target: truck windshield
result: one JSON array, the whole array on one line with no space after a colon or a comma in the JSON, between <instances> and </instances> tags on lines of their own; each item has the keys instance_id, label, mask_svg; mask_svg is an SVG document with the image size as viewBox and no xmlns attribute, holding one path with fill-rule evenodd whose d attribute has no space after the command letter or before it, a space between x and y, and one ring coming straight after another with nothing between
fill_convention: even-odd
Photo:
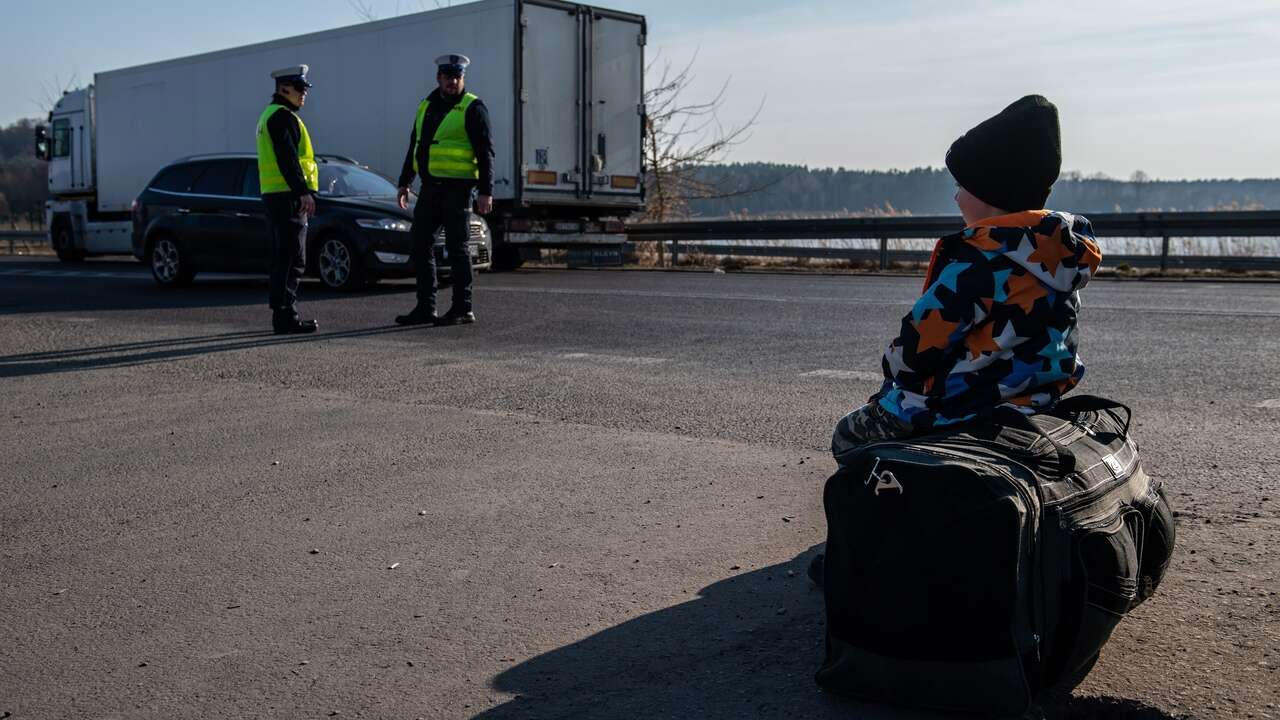
<instances>
[{"instance_id":1,"label":"truck windshield","mask_svg":"<svg viewBox=\"0 0 1280 720\"><path fill-rule=\"evenodd\" d=\"M330 197L349 197L353 196L372 197L395 196L397 192L396 186L384 177L366 169L351 165L340 165L325 163L319 167L319 195Z\"/></svg>"}]
</instances>

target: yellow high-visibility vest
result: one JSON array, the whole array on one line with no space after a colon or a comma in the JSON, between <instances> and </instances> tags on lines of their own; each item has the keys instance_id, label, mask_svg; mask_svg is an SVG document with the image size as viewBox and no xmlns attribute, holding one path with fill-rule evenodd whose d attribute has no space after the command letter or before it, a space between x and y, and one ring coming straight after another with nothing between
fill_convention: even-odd
<instances>
[{"instance_id":1,"label":"yellow high-visibility vest","mask_svg":"<svg viewBox=\"0 0 1280 720\"><path fill-rule=\"evenodd\" d=\"M300 128L300 138L297 150L298 159L307 188L313 191L318 191L319 187L318 165L315 160L314 151L306 126L293 111L282 105L274 103L267 106L259 118L256 130L258 164L261 193L289 192L291 189L281 173L272 141L267 126L269 118L278 110L284 110L293 114Z\"/></svg>"},{"instance_id":2,"label":"yellow high-visibility vest","mask_svg":"<svg viewBox=\"0 0 1280 720\"><path fill-rule=\"evenodd\" d=\"M448 111L436 131L429 149L428 168L430 175L438 178L479 179L478 162L465 128L465 115L467 109L478 97L467 92L456 105ZM424 118L430 104L427 98L420 103L415 123L413 166L415 173L419 173L418 153L421 140Z\"/></svg>"}]
</instances>

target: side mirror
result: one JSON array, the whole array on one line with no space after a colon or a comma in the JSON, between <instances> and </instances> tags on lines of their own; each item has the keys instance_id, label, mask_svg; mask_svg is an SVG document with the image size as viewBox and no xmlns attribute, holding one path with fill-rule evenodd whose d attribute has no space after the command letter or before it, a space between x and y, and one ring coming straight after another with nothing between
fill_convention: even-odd
<instances>
[{"instance_id":1,"label":"side mirror","mask_svg":"<svg viewBox=\"0 0 1280 720\"><path fill-rule=\"evenodd\" d=\"M48 161L51 159L50 146L47 128L44 124L35 126L35 137L34 146L35 156L42 160Z\"/></svg>"}]
</instances>

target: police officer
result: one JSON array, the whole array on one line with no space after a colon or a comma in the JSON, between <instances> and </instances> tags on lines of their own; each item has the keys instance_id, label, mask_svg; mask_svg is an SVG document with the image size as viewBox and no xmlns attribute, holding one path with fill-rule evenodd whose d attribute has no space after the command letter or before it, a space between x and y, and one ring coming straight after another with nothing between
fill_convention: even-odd
<instances>
[{"instance_id":1,"label":"police officer","mask_svg":"<svg viewBox=\"0 0 1280 720\"><path fill-rule=\"evenodd\" d=\"M260 116L256 130L260 190L272 231L272 257L269 286L269 302L273 313L272 324L275 334L311 333L318 329L316 320L300 320L295 308L298 286L305 267L305 250L308 218L316 212L315 196L319 186L318 168L309 134L297 113L304 104L311 85L306 78L307 64L272 71L276 86L272 101Z\"/></svg>"},{"instance_id":2,"label":"police officer","mask_svg":"<svg viewBox=\"0 0 1280 720\"><path fill-rule=\"evenodd\" d=\"M472 307L472 268L468 247L468 213L474 201L478 213L486 214L492 211L493 165L494 156L487 110L482 101L464 90L464 75L470 59L457 53L437 57L437 87L420 103L411 132L409 146L398 183L400 208L407 208L409 189L416 173L421 179L422 185L411 229L417 277L417 306L408 314L395 317L396 323L403 325L427 324L452 325L476 322ZM437 287L434 236L442 224L445 231L446 250L452 273L452 305L446 314L436 317L435 297Z\"/></svg>"}]
</instances>

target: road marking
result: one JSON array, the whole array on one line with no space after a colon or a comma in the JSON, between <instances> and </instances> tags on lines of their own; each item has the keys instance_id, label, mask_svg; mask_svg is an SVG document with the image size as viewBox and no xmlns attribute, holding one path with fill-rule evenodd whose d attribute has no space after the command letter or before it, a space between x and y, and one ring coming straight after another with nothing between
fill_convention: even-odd
<instances>
[{"instance_id":1,"label":"road marking","mask_svg":"<svg viewBox=\"0 0 1280 720\"><path fill-rule=\"evenodd\" d=\"M883 296L871 297L796 295L631 290L601 288L532 287L491 285L481 282L474 285L477 293L499 292L575 296L604 296L725 301L742 301L884 307L908 309L916 296L904 296L898 301ZM1146 306L1100 304L1086 303L1083 310L1089 312L1102 310L1165 315L1247 318L1280 318L1280 311ZM15 269L2 269L0 276L47 277L59 278L82 277L139 280L150 278L150 274L144 270L136 272L112 272ZM266 280L266 275L222 273L201 273L202 278L228 280Z\"/></svg>"},{"instance_id":2,"label":"road marking","mask_svg":"<svg viewBox=\"0 0 1280 720\"><path fill-rule=\"evenodd\" d=\"M812 378L827 378L845 380L856 380L880 382L884 380L883 374L879 372L826 369L820 369L802 373L801 372L800 377Z\"/></svg>"},{"instance_id":3,"label":"road marking","mask_svg":"<svg viewBox=\"0 0 1280 720\"><path fill-rule=\"evenodd\" d=\"M641 365L654 365L668 362L668 359L662 358L585 353L567 353L560 356L564 359L575 360L585 360L593 362L618 364Z\"/></svg>"},{"instance_id":4,"label":"road marking","mask_svg":"<svg viewBox=\"0 0 1280 720\"><path fill-rule=\"evenodd\" d=\"M1275 409L1280 409L1280 398L1275 399L1267 399L1254 406L1258 408Z\"/></svg>"},{"instance_id":5,"label":"road marking","mask_svg":"<svg viewBox=\"0 0 1280 720\"><path fill-rule=\"evenodd\" d=\"M765 295L738 293L716 293L628 290L601 288L557 288L492 285L476 283L475 292L502 292L578 296L600 296L729 301L753 301L762 302L873 306L909 309L916 296L905 297L898 301L879 296L874 298L824 295ZM1173 307L1094 304L1086 303L1082 310L1089 311L1103 310L1139 313L1241 318L1280 318L1280 312Z\"/></svg>"},{"instance_id":6,"label":"road marking","mask_svg":"<svg viewBox=\"0 0 1280 720\"><path fill-rule=\"evenodd\" d=\"M588 296L640 297L650 298L754 301L788 303L818 302L823 303L911 307L912 298L905 298L899 302L886 300L882 297L876 298L854 298L844 297L789 295L790 296L769 295L681 292L604 289L587 289L501 286L477 283L475 287L477 292L504 292Z\"/></svg>"}]
</instances>

